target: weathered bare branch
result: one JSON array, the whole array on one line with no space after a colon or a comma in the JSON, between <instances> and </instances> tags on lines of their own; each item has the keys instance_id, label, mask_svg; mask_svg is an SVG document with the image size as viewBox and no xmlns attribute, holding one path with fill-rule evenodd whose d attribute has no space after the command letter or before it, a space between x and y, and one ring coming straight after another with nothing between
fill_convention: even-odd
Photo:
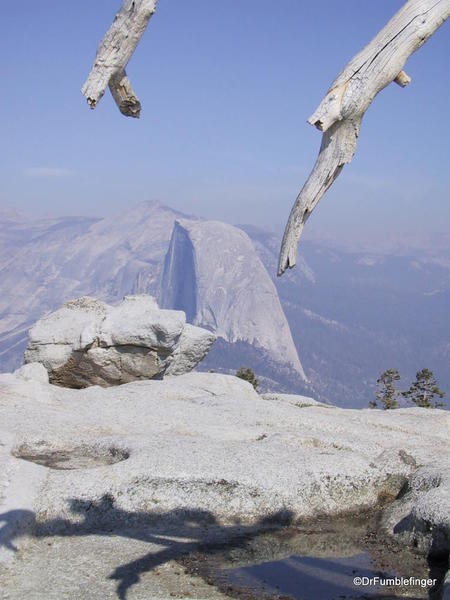
<instances>
[{"instance_id":1,"label":"weathered bare branch","mask_svg":"<svg viewBox=\"0 0 450 600\"><path fill-rule=\"evenodd\" d=\"M109 88L114 99L121 113L125 115L137 118L140 116L141 106L140 102L136 96L124 69L118 72L112 75L109 81Z\"/></svg>"},{"instance_id":2,"label":"weathered bare branch","mask_svg":"<svg viewBox=\"0 0 450 600\"><path fill-rule=\"evenodd\" d=\"M393 81L401 87L405 87L411 83L411 77L409 76L402 70Z\"/></svg>"},{"instance_id":3,"label":"weathered bare branch","mask_svg":"<svg viewBox=\"0 0 450 600\"><path fill-rule=\"evenodd\" d=\"M296 200L289 217L284 236L280 253L278 275L282 274L287 267L293 267L296 263L297 244L305 223L320 199L335 180L341 171L344 164L350 162L356 148L361 120L357 118L355 121L348 119L336 122L324 133L319 154L313 169Z\"/></svg>"},{"instance_id":4,"label":"weathered bare branch","mask_svg":"<svg viewBox=\"0 0 450 600\"><path fill-rule=\"evenodd\" d=\"M83 87L82 92L91 108L95 108L108 86L121 112L126 116L139 117L141 107L125 71L126 67L147 26L150 19L156 10L157 0L124 0L122 8L116 15L112 24L98 47L96 58L91 71Z\"/></svg>"},{"instance_id":5,"label":"weathered bare branch","mask_svg":"<svg viewBox=\"0 0 450 600\"><path fill-rule=\"evenodd\" d=\"M312 171L295 202L286 227L280 253L278 275L295 265L297 245L304 225L311 212L339 174L344 164L351 162L356 146L360 124L364 114L377 94L389 84L394 81L403 87L411 81L403 70L404 65L409 56L419 48L442 24L450 16L450 0L408 0L404 5L368 45L349 62L333 83L318 108L308 120L324 133L319 155Z\"/></svg>"}]
</instances>

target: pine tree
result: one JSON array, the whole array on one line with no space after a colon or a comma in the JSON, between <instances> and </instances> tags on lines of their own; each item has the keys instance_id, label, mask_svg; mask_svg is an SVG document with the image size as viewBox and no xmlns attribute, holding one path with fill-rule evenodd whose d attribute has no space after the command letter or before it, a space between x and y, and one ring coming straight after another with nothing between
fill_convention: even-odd
<instances>
[{"instance_id":1,"label":"pine tree","mask_svg":"<svg viewBox=\"0 0 450 600\"><path fill-rule=\"evenodd\" d=\"M407 391L402 393L403 396L417 406L425 408L438 408L444 406L444 403L434 399L436 397L443 398L445 394L438 386L433 372L426 368L416 373L416 380Z\"/></svg>"},{"instance_id":2,"label":"pine tree","mask_svg":"<svg viewBox=\"0 0 450 600\"><path fill-rule=\"evenodd\" d=\"M236 372L236 376L251 383L256 391L257 391L258 386L259 382L251 368L242 367Z\"/></svg>"},{"instance_id":3,"label":"pine tree","mask_svg":"<svg viewBox=\"0 0 450 600\"><path fill-rule=\"evenodd\" d=\"M382 373L382 374L377 381L377 387L376 398L381 404L385 410L394 409L399 408L398 398L400 393L395 389L394 382L400 380L400 375L397 369L389 369ZM373 401L368 405L372 408L375 408L378 404Z\"/></svg>"}]
</instances>

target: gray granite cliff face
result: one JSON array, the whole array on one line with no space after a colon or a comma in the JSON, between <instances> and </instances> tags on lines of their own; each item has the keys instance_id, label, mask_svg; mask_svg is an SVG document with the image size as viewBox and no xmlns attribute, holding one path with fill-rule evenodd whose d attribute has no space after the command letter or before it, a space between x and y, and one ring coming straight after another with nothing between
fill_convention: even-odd
<instances>
[{"instance_id":1,"label":"gray granite cliff face","mask_svg":"<svg viewBox=\"0 0 450 600\"><path fill-rule=\"evenodd\" d=\"M206 328L230 344L239 340L260 349L268 359L291 368L300 382L304 377L292 336L275 288L247 235L232 225L188 217L156 203L142 203L122 215L101 219L68 218L27 220L20 216L10 216L3 231L0 223L0 292L0 369L12 370L20 365L30 326L48 312L75 298L90 296L114 305L126 295L147 294L155 296L163 308L185 311L189 323Z\"/></svg>"},{"instance_id":2,"label":"gray granite cliff face","mask_svg":"<svg viewBox=\"0 0 450 600\"><path fill-rule=\"evenodd\" d=\"M198 293L196 268L195 261L195 250L187 230L177 221L174 224L169 247L164 262L164 267L162 277L160 296L161 307L184 311L188 322L193 323L197 315L197 297Z\"/></svg>"},{"instance_id":3,"label":"gray granite cliff face","mask_svg":"<svg viewBox=\"0 0 450 600\"><path fill-rule=\"evenodd\" d=\"M180 219L175 223L168 251L166 255L160 293L161 306L185 311L189 321L212 331L219 337L230 342L247 341L255 347L262 349L274 360L281 364L289 365L302 381L306 378L292 338L289 326L280 303L276 289L246 233L236 228L217 221L195 221Z\"/></svg>"}]
</instances>

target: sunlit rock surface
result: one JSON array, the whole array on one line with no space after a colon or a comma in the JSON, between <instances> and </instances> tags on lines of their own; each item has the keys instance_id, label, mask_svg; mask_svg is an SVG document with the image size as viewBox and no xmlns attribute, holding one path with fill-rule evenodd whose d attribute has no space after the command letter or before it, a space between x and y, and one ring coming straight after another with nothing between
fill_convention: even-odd
<instances>
[{"instance_id":1,"label":"sunlit rock surface","mask_svg":"<svg viewBox=\"0 0 450 600\"><path fill-rule=\"evenodd\" d=\"M141 379L150 379L163 376L167 371L178 375L192 370L204 357L215 340L215 335L206 330L186 324L184 311L161 310L151 295L126 296L120 304L112 306L90 297L84 297L66 303L63 307L41 319L31 328L25 358L25 363L41 363L47 371L51 382L65 387L82 388L92 385L111 386Z\"/></svg>"},{"instance_id":2,"label":"sunlit rock surface","mask_svg":"<svg viewBox=\"0 0 450 600\"><path fill-rule=\"evenodd\" d=\"M175 596L199 599L225 599L222 593L199 578L188 576L176 562L200 544L215 543L242 535L250 536L269 526L281 527L298 519L372 509L390 501L386 533L414 546L425 554L438 536L444 540L449 516L447 480L442 457L449 452L449 414L445 411L416 408L387 411L343 409L316 404L311 398L278 394L259 396L250 384L234 376L194 372L161 380L138 381L109 388L68 389L47 383L42 365L29 364L15 373L0 375L0 588L10 600L39 600L124 598L128 600L165 599Z\"/></svg>"},{"instance_id":3,"label":"sunlit rock surface","mask_svg":"<svg viewBox=\"0 0 450 600\"><path fill-rule=\"evenodd\" d=\"M224 522L237 518L250 522L278 511L291 511L295 517L338 513L376 506L380 498L395 497L418 465L439 464L443 449L448 450L449 415L446 411L415 408L391 411L342 409L311 404L310 399L278 396L261 398L248 383L233 376L194 372L161 380L139 381L111 388L90 387L78 391L44 383L39 372L35 380L25 380L20 373L0 376L0 463L4 474L0 497L7 495L10 508L33 510L47 520L73 517L71 498L98 501L107 493L114 507L105 517L114 521L117 515L147 510L161 514L174 509L202 509ZM80 447L90 456L111 454L128 458L100 468L59 470L41 466L47 452L50 463L61 455L70 462L70 452L80 453ZM18 458L20 447L26 448L25 457ZM24 491L19 497L13 492L18 486ZM40 465L32 461L33 452L39 459Z\"/></svg>"}]
</instances>

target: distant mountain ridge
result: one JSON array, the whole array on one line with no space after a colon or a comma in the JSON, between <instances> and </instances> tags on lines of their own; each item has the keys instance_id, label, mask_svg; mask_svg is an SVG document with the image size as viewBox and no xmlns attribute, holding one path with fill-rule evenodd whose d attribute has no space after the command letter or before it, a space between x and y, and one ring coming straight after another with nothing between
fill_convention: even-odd
<instances>
[{"instance_id":1,"label":"distant mountain ridge","mask_svg":"<svg viewBox=\"0 0 450 600\"><path fill-rule=\"evenodd\" d=\"M11 370L21 363L29 327L43 314L58 307L65 300L89 294L111 303L119 302L125 294L151 293L163 307L184 309L190 322L216 331L221 336L198 368L231 373L243 365L253 367L263 389L302 393L342 406L365 407L374 396L376 379L386 368L398 368L402 375L401 388L408 387L417 370L427 367L433 370L442 389L450 396L450 251L441 235L439 248L396 244L397 250L345 247L322 240L301 240L297 266L277 279L276 269L281 236L247 224L236 227L221 222L198 219L155 203L142 203L119 216L102 219L83 217L55 217L35 218L12 212L0 213L0 370Z\"/></svg>"},{"instance_id":2,"label":"distant mountain ridge","mask_svg":"<svg viewBox=\"0 0 450 600\"><path fill-rule=\"evenodd\" d=\"M35 219L10 214L0 217L0 249L4 250L0 267L0 365L3 370L10 370L20 365L27 337L27 329L45 313L58 307L65 301L79 296L90 295L111 303L117 302L126 294L148 293L156 296L162 307L183 309L192 323L212 330L229 345L241 342L253 347L268 361L288 370L291 384L305 382L305 377L291 333L274 285L247 235L236 227L223 223L198 219L172 210L157 203L141 203L120 216L101 219L74 217Z\"/></svg>"},{"instance_id":3,"label":"distant mountain ridge","mask_svg":"<svg viewBox=\"0 0 450 600\"><path fill-rule=\"evenodd\" d=\"M358 250L322 240L314 241L303 239L299 246L297 266L279 278L275 276L281 236L250 225L241 225L251 238L260 257L273 279L289 322L295 343L302 348L302 364L314 390L314 397L344 406L367 407L369 400L374 399L376 379L387 368L398 368L402 376L399 386L402 390L409 386L418 370L425 367L433 370L442 388L450 398L450 239L439 235L439 246L435 247L421 244L397 243L394 250L387 249L377 252L375 248Z\"/></svg>"}]
</instances>

